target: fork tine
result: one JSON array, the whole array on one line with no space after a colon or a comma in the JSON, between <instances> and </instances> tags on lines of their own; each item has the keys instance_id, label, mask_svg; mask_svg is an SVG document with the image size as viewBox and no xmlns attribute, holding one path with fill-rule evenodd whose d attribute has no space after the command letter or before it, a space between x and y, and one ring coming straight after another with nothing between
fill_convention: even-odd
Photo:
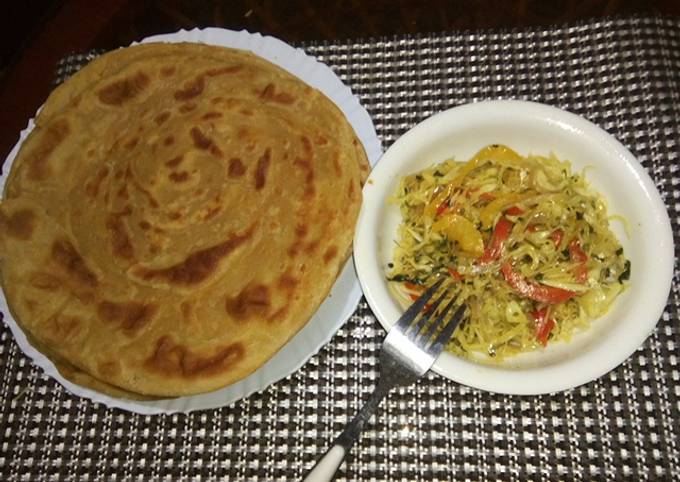
<instances>
[{"instance_id":1,"label":"fork tine","mask_svg":"<svg viewBox=\"0 0 680 482\"><path fill-rule=\"evenodd\" d=\"M459 323L466 309L466 305L462 304L457 309L451 318L432 344L429 350L433 355L438 356L448 342Z\"/></svg>"},{"instance_id":2,"label":"fork tine","mask_svg":"<svg viewBox=\"0 0 680 482\"><path fill-rule=\"evenodd\" d=\"M424 312L418 321L412 324L408 331L406 333L410 339L414 340L429 322L429 321L436 312L439 307L448 294L445 289L442 294L434 301L426 312Z\"/></svg>"},{"instance_id":3,"label":"fork tine","mask_svg":"<svg viewBox=\"0 0 680 482\"><path fill-rule=\"evenodd\" d=\"M453 296L452 298L441 311L434 321L428 326L422 334L419 334L418 339L420 345L427 346L429 341L439 328L450 311L456 300L458 296ZM444 292L445 297L448 293Z\"/></svg>"},{"instance_id":4,"label":"fork tine","mask_svg":"<svg viewBox=\"0 0 680 482\"><path fill-rule=\"evenodd\" d=\"M442 278L425 291L404 313L395 324L395 327L399 329L404 333L414 320L444 281L444 278Z\"/></svg>"}]
</instances>

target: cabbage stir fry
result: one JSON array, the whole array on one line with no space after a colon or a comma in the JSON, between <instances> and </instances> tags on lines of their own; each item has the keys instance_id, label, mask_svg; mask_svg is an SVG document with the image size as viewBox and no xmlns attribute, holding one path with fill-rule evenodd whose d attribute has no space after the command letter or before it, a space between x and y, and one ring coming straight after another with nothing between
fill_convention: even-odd
<instances>
[{"instance_id":1,"label":"cabbage stir fry","mask_svg":"<svg viewBox=\"0 0 680 482\"><path fill-rule=\"evenodd\" d=\"M553 157L521 156L506 146L490 144L467 162L448 160L402 179L393 201L399 204L402 216L397 242L387 274L393 294L406 306L439 277L445 276L458 294L458 301L468 303L470 317L458 327L447 349L456 354L496 361L558 341L567 341L575 332L589 327L589 321L605 314L618 294L624 289L630 274L630 263L625 257L622 247L610 229L605 200L590 188L582 174L571 174L570 163Z\"/></svg>"}]
</instances>

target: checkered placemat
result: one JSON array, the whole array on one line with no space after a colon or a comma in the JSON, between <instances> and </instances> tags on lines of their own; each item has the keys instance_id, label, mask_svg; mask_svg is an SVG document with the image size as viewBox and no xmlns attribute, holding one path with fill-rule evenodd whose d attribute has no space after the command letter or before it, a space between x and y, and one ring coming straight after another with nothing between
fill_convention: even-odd
<instances>
[{"instance_id":1,"label":"checkered placemat","mask_svg":"<svg viewBox=\"0 0 680 482\"><path fill-rule=\"evenodd\" d=\"M72 396L30 364L4 325L0 326L0 480L16 480L299 480L372 390L377 374L376 356L384 333L363 300L354 315L325 348L300 370L262 392L222 409L184 415L142 416L104 407ZM663 195L676 233L680 222L680 20L633 17L587 22L553 28L423 35L304 45L305 50L330 66L359 97L371 115L385 147L424 117L458 104L490 98L514 98L538 101L577 112L612 133L638 157ZM339 475L340 480L674 480L680 479L680 446L675 430L680 420L679 282L677 269L669 303L653 335L623 365L596 381L564 393L533 397L496 395L461 386L431 373L416 385L391 393ZM70 56L59 65L59 81L80 67L89 56Z\"/></svg>"}]
</instances>

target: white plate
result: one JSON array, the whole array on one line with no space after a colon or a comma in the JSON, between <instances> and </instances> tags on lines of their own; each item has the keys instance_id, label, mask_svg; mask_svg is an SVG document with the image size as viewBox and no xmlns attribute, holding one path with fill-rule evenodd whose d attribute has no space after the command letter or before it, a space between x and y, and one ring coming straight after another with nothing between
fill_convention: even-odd
<instances>
[{"instance_id":1,"label":"white plate","mask_svg":"<svg viewBox=\"0 0 680 482\"><path fill-rule=\"evenodd\" d=\"M391 259L397 227L401 219L397 205L387 205L386 198L393 194L400 179L405 175L452 157L462 161L468 159L483 146L495 143L505 144L524 155L554 153L561 159L571 160L574 172L591 165L585 174L592 186L606 197L610 213L624 216L630 224L630 238L619 223L613 223L612 227L632 264L630 287L616 301L607 315L593 322L590 329L577 335L569 343L556 343L543 350L521 355L499 366L481 365L444 352L432 368L438 373L462 384L494 392L514 394L539 394L568 389L598 378L620 364L638 348L653 330L665 307L671 285L674 262L673 238L666 209L651 179L631 153L606 132L583 118L556 108L531 102L513 101L490 101L460 106L435 115L410 130L390 147L371 174L364 188L364 200L355 236L354 255L360 282L369 304L383 326L388 330L403 312L389 293L385 277L386 265Z\"/></svg>"},{"instance_id":2,"label":"white plate","mask_svg":"<svg viewBox=\"0 0 680 482\"><path fill-rule=\"evenodd\" d=\"M353 313L361 296L361 291L351 258L345 266L327 298L304 328L268 362L244 380L220 390L200 395L144 402L116 399L72 383L62 377L50 360L30 345L24 334L10 314L4 294L0 290L0 310L21 349L50 376L54 378L72 393L106 405L144 414L183 412L222 407L247 396L266 387L297 370L326 343ZM196 42L248 50L283 68L322 92L342 110L364 147L371 165L375 164L382 152L381 144L369 115L356 98L329 67L278 39L244 31L238 32L222 29L208 28L147 37L140 43L159 42ZM34 122L32 118L3 165L3 174L0 178L0 193L4 188L9 169L23 142L34 127Z\"/></svg>"}]
</instances>

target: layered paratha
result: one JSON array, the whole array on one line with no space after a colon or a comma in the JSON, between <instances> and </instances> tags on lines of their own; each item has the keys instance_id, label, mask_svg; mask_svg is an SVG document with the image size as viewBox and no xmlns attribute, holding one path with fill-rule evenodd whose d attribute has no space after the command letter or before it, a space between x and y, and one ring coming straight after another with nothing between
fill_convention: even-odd
<instances>
[{"instance_id":1,"label":"layered paratha","mask_svg":"<svg viewBox=\"0 0 680 482\"><path fill-rule=\"evenodd\" d=\"M165 397L195 394L217 389L244 378L270 358L308 321L328 293L349 252L368 164L361 144L341 112L324 95L283 70L248 52L197 44L147 44L117 50L95 60L54 91L45 104L11 168L0 209L0 269L2 285L15 319L37 345L79 382L100 389L107 386L118 395Z\"/></svg>"}]
</instances>

